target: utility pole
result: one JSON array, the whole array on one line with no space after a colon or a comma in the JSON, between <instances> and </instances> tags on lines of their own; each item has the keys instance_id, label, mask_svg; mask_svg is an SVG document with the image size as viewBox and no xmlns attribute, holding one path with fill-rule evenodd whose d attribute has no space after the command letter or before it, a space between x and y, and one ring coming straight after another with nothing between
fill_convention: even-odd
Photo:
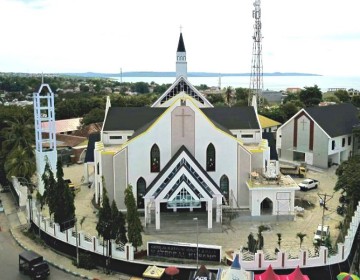
<instances>
[{"instance_id":1,"label":"utility pole","mask_svg":"<svg viewBox=\"0 0 360 280\"><path fill-rule=\"evenodd\" d=\"M323 245L323 230L324 224L325 210L328 210L326 205L328 201L332 199L333 197L333 195L329 195L325 193L323 194L318 193L318 194L320 201L320 206L323 207L322 215L321 230L320 241L320 245Z\"/></svg>"},{"instance_id":2,"label":"utility pole","mask_svg":"<svg viewBox=\"0 0 360 280\"><path fill-rule=\"evenodd\" d=\"M79 249L78 234L77 222L77 218L76 217L74 218L75 224L76 240L76 255L77 267L79 267Z\"/></svg>"}]
</instances>

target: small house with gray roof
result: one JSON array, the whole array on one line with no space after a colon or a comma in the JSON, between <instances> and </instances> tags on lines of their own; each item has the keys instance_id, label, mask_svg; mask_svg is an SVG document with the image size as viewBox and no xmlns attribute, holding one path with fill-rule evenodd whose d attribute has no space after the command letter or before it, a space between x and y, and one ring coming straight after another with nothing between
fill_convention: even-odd
<instances>
[{"instance_id":1,"label":"small house with gray roof","mask_svg":"<svg viewBox=\"0 0 360 280\"><path fill-rule=\"evenodd\" d=\"M302 162L314 166L322 168L327 168L334 164L339 164L347 159L352 155L353 147L353 127L359 123L358 114L358 109L350 103L344 103L335 105L311 107L302 109L277 130L277 143L276 143L279 160L290 161L297 163Z\"/></svg>"}]
</instances>

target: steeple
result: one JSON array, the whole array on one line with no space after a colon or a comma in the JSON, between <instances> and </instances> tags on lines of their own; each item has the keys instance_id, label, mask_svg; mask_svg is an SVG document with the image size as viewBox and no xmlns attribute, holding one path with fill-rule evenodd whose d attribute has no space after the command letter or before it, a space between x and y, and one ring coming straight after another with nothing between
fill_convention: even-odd
<instances>
[{"instance_id":1,"label":"steeple","mask_svg":"<svg viewBox=\"0 0 360 280\"><path fill-rule=\"evenodd\" d=\"M186 53L185 46L181 30L177 49L176 56L177 56L176 61L176 79L177 79L182 76L183 77L187 79L187 70Z\"/></svg>"},{"instance_id":2,"label":"steeple","mask_svg":"<svg viewBox=\"0 0 360 280\"><path fill-rule=\"evenodd\" d=\"M180 33L180 36L178 45L177 52L186 52L183 38L182 33Z\"/></svg>"}]
</instances>

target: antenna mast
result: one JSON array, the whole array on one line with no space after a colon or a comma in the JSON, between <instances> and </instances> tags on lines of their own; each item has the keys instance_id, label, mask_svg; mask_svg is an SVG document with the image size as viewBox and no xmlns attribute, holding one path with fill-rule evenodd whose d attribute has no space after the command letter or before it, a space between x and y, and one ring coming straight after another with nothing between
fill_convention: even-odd
<instances>
[{"instance_id":1,"label":"antenna mast","mask_svg":"<svg viewBox=\"0 0 360 280\"><path fill-rule=\"evenodd\" d=\"M262 49L261 16L261 9L260 5L262 0L255 0L253 6L254 4L254 9L252 15L255 20L254 28L253 43L252 59L251 68L250 85L249 106L254 106L256 113L258 105L260 105L263 87L263 74L262 53Z\"/></svg>"}]
</instances>

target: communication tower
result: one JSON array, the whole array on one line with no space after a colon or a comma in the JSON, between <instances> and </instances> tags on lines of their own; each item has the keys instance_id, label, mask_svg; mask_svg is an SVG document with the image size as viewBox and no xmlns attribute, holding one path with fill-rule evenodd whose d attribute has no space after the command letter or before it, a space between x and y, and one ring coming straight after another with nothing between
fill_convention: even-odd
<instances>
[{"instance_id":1,"label":"communication tower","mask_svg":"<svg viewBox=\"0 0 360 280\"><path fill-rule=\"evenodd\" d=\"M250 87L249 102L249 106L253 106L257 112L257 108L261 101L262 96L263 84L263 75L262 52L262 38L261 27L262 29L261 22L261 9L260 5L262 0L255 0L253 6L254 4L254 9L252 13L253 18L255 19L253 41L252 61L251 66Z\"/></svg>"}]
</instances>

